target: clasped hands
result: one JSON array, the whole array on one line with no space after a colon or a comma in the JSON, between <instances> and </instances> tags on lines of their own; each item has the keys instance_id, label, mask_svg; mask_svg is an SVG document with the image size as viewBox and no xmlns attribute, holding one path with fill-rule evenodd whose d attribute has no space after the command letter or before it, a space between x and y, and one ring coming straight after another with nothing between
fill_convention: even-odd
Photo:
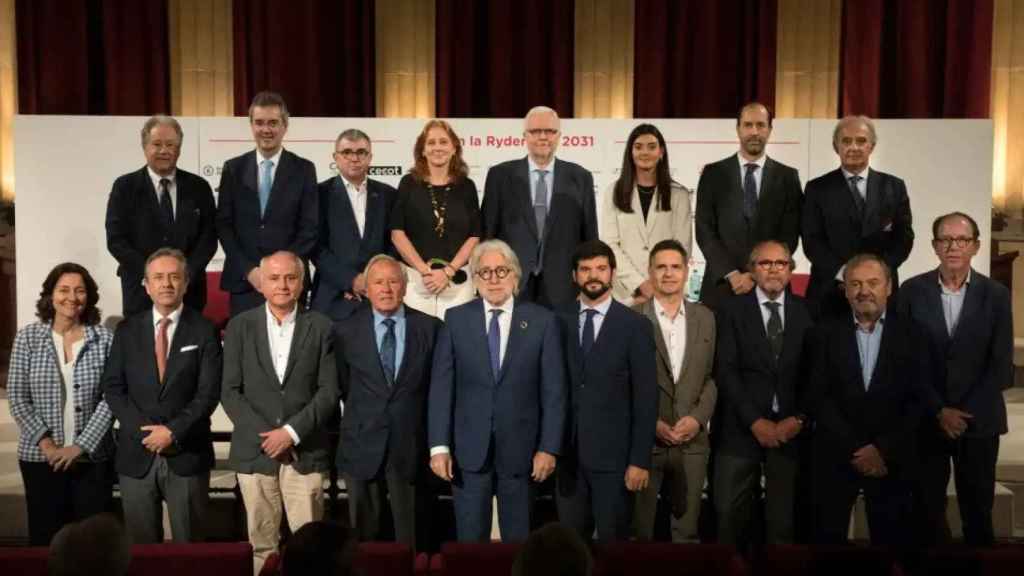
<instances>
[{"instance_id":1,"label":"clasped hands","mask_svg":"<svg viewBox=\"0 0 1024 576\"><path fill-rule=\"evenodd\" d=\"M763 447L768 448L776 448L788 442L797 436L801 430L803 425L800 420L793 416L790 416L776 423L770 420L763 418L756 419L751 426L751 430L759 444Z\"/></svg>"},{"instance_id":2,"label":"clasped hands","mask_svg":"<svg viewBox=\"0 0 1024 576\"><path fill-rule=\"evenodd\" d=\"M70 470L71 466L77 458L83 454L83 449L77 445L73 444L69 446L59 447L55 444L51 437L47 436L40 441L38 445L44 456L47 462L55 472L58 472Z\"/></svg>"},{"instance_id":3,"label":"clasped hands","mask_svg":"<svg viewBox=\"0 0 1024 576\"><path fill-rule=\"evenodd\" d=\"M675 424L670 426L669 424L659 419L656 425L656 437L663 443L669 446L678 446L690 441L700 432L700 425L698 421L691 416L682 416Z\"/></svg>"}]
</instances>

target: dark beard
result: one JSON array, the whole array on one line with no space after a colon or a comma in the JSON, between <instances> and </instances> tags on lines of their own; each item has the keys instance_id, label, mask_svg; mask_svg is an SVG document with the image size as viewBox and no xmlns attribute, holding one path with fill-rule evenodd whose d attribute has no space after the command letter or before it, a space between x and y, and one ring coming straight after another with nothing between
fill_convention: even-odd
<instances>
[{"instance_id":1,"label":"dark beard","mask_svg":"<svg viewBox=\"0 0 1024 576\"><path fill-rule=\"evenodd\" d=\"M580 286L580 291L590 299L592 300L596 300L601 297L611 289L611 284L599 283L601 287L597 290L593 291L587 288L586 285Z\"/></svg>"}]
</instances>

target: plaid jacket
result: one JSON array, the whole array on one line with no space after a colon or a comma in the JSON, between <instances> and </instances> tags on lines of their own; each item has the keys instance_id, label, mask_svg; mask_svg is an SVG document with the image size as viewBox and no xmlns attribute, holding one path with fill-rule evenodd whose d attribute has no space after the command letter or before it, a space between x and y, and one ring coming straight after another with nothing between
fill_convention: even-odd
<instances>
[{"instance_id":1,"label":"plaid jacket","mask_svg":"<svg viewBox=\"0 0 1024 576\"><path fill-rule=\"evenodd\" d=\"M37 322L23 328L17 333L12 352L7 386L11 415L19 427L18 460L29 462L46 462L45 458L37 443L48 434L58 446L64 446L64 432L62 402L65 390L52 337L52 324ZM112 457L114 448L111 433L113 419L112 412L102 397L101 378L113 339L112 333L101 325L86 327L84 344L74 368L75 444L82 447L92 461L103 461Z\"/></svg>"}]
</instances>

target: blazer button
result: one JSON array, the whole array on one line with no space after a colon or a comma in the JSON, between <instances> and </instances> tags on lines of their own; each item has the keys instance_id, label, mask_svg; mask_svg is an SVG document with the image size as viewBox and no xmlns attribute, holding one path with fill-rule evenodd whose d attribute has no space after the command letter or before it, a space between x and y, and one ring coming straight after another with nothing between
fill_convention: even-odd
<instances>
[{"instance_id":1,"label":"blazer button","mask_svg":"<svg viewBox=\"0 0 1024 576\"><path fill-rule=\"evenodd\" d=\"M75 409L76 412L82 412L82 408L80 406L76 406Z\"/></svg>"},{"instance_id":2,"label":"blazer button","mask_svg":"<svg viewBox=\"0 0 1024 576\"><path fill-rule=\"evenodd\" d=\"M73 387L73 389L78 390L80 387L80 385L78 384L74 384Z\"/></svg>"}]
</instances>

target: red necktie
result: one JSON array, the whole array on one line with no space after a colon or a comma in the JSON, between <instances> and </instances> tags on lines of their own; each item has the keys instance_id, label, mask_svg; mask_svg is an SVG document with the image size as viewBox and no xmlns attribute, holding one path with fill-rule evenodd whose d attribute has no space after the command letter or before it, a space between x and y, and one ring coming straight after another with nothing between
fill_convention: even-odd
<instances>
[{"instance_id":1,"label":"red necktie","mask_svg":"<svg viewBox=\"0 0 1024 576\"><path fill-rule=\"evenodd\" d=\"M162 385L166 369L168 352L167 329L171 322L171 318L162 318L159 322L157 335L155 341L155 353L158 371L159 381Z\"/></svg>"}]
</instances>

